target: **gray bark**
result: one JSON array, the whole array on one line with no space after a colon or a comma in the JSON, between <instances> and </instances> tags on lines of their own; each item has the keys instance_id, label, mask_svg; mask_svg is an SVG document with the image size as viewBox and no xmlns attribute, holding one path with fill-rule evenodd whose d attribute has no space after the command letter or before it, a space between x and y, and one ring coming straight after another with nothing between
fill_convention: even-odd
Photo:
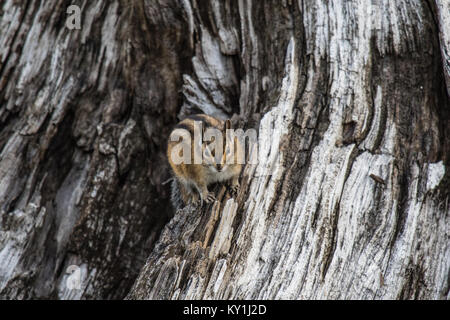
<instances>
[{"instance_id":1,"label":"gray bark","mask_svg":"<svg viewBox=\"0 0 450 320\"><path fill-rule=\"evenodd\" d=\"M448 299L450 284L449 198L450 194L449 1L201 1L190 0L90 1L5 1L0 10L0 298L119 299L251 299ZM190 206L173 214L169 204L169 169L164 153L169 130L183 116L199 111L219 117L231 117L241 127L259 130L259 164L243 169L240 193L232 199L223 185L214 187L218 202L201 210ZM82 7L81 30L69 30L64 26L70 3ZM81 289L67 288L68 269L72 264L81 267Z\"/></svg>"},{"instance_id":2,"label":"gray bark","mask_svg":"<svg viewBox=\"0 0 450 320\"><path fill-rule=\"evenodd\" d=\"M54 1L2 1L0 48L1 65L0 82L0 210L0 297L5 298L123 298L128 292L162 228L170 216L168 188L161 184L169 177L168 166L162 152L171 124L176 122L176 112L181 96L177 91L181 84L187 50L187 40L179 36L186 23L181 18L181 9L163 7L151 0L145 8L159 13L151 22L143 16L143 2L113 1ZM81 30L66 29L67 9L72 3L82 8ZM82 284L80 290L69 290L67 286L68 270L73 265L80 267Z\"/></svg>"}]
</instances>

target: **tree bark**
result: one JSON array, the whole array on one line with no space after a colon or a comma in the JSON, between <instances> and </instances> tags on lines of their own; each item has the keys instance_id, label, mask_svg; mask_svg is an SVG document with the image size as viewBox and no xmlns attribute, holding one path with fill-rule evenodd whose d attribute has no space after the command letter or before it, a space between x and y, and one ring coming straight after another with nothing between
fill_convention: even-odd
<instances>
[{"instance_id":1,"label":"tree bark","mask_svg":"<svg viewBox=\"0 0 450 320\"><path fill-rule=\"evenodd\" d=\"M186 59L189 54L187 39L180 36L186 24L181 18L181 9L154 2L102 1L53 1L3 1L1 21L0 142L1 155L0 170L0 296L4 298L103 298L114 299L123 298L128 292L162 228L170 216L168 187L161 184L170 177L163 150L171 126L175 123L181 97L177 90L182 85L182 75L189 66ZM67 9L72 3L82 9L81 31L66 28ZM80 267L82 284L80 289L70 290L66 285L69 275L66 270L72 265ZM144 12L157 12L152 21L145 18Z\"/></svg>"},{"instance_id":2,"label":"tree bark","mask_svg":"<svg viewBox=\"0 0 450 320\"><path fill-rule=\"evenodd\" d=\"M136 1L5 1L0 8L0 298L121 299L448 299L450 283L449 199L450 195L450 122L449 1L424 1L249 1L142 0ZM233 199L220 184L214 188L218 201L201 209L190 206L173 213L169 203L169 168L164 152L172 126L185 116L199 111L221 118L231 117L239 127L258 129L258 165L244 167L239 194ZM64 26L71 3L82 7L81 30L70 30ZM69 268L75 264L81 271L80 289L68 288Z\"/></svg>"}]
</instances>

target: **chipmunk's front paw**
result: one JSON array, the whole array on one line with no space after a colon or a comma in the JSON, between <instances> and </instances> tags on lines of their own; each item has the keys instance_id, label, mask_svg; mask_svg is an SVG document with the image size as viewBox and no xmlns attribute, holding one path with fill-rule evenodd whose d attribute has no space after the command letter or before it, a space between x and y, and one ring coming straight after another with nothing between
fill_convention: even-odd
<instances>
[{"instance_id":1,"label":"chipmunk's front paw","mask_svg":"<svg viewBox=\"0 0 450 320\"><path fill-rule=\"evenodd\" d=\"M240 185L238 184L233 184L235 185L231 185L230 189L232 196L237 196L238 193L240 189Z\"/></svg>"},{"instance_id":2,"label":"chipmunk's front paw","mask_svg":"<svg viewBox=\"0 0 450 320\"><path fill-rule=\"evenodd\" d=\"M204 207L203 206L204 204L208 204L212 203L217 200L216 199L214 195L214 193L208 193L200 199L196 201L196 206Z\"/></svg>"},{"instance_id":3,"label":"chipmunk's front paw","mask_svg":"<svg viewBox=\"0 0 450 320\"><path fill-rule=\"evenodd\" d=\"M205 198L206 199L204 199L207 204L212 203L216 200L214 193L208 193Z\"/></svg>"}]
</instances>

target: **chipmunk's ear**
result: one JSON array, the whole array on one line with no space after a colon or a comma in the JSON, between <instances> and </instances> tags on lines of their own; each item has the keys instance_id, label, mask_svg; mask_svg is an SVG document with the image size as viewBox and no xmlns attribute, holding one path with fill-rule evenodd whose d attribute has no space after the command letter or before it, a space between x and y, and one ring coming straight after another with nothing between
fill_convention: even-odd
<instances>
[{"instance_id":1,"label":"chipmunk's ear","mask_svg":"<svg viewBox=\"0 0 450 320\"><path fill-rule=\"evenodd\" d=\"M231 120L229 119L228 118L225 122L224 130L231 129Z\"/></svg>"}]
</instances>

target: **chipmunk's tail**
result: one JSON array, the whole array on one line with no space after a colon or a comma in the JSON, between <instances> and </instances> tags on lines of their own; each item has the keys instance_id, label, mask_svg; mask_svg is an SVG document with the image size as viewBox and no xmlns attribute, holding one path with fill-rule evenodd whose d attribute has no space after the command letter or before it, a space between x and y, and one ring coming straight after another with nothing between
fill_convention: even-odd
<instances>
[{"instance_id":1,"label":"chipmunk's tail","mask_svg":"<svg viewBox=\"0 0 450 320\"><path fill-rule=\"evenodd\" d=\"M171 196L170 198L172 206L174 209L176 211L183 208L184 207L184 203L178 181L176 178L173 178L171 184Z\"/></svg>"}]
</instances>

